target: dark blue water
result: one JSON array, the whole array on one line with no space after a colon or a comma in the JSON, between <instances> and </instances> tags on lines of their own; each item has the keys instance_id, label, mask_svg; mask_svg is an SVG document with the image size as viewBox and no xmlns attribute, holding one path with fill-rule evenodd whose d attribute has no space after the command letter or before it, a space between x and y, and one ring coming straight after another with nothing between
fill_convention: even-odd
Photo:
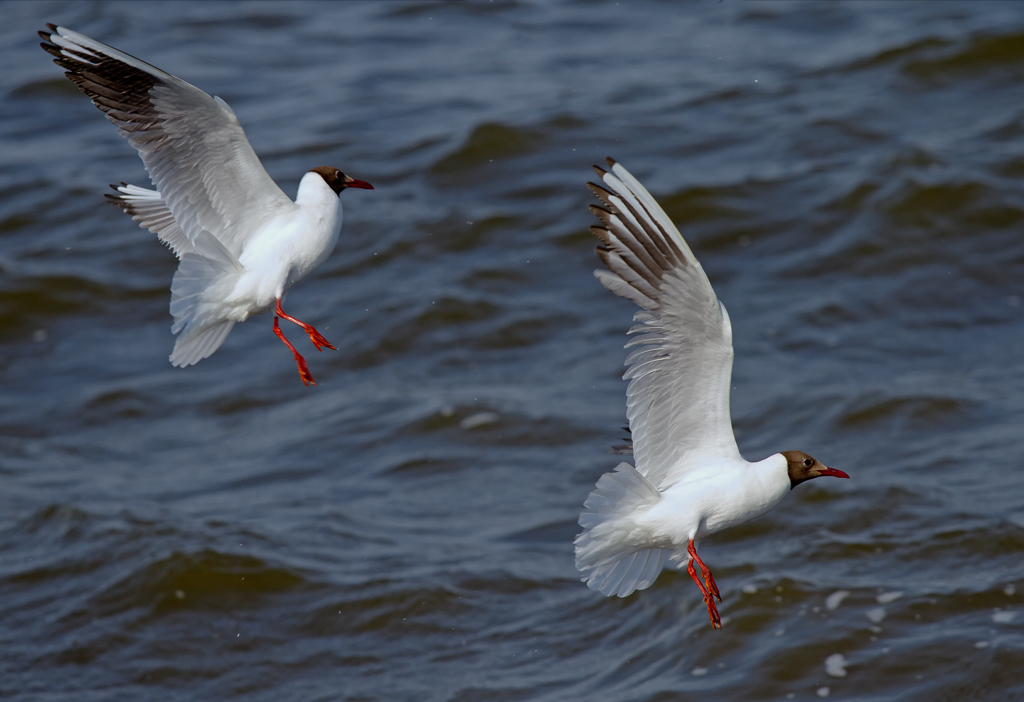
<instances>
[{"instance_id":1,"label":"dark blue water","mask_svg":"<svg viewBox=\"0 0 1024 702\"><path fill-rule=\"evenodd\" d=\"M14 700L674 701L679 700L1024 700L1024 14L1015 3L921 2L480 2L196 3L7 2L0 6L0 698ZM749 460L798 447L854 477L801 485L773 514L705 541L701 551L722 589L724 630L715 633L690 578L670 571L628 600L604 599L579 582L571 553L579 509L597 478L616 464L624 419L623 347L633 308L594 282L588 168L609 155L621 161L660 199L688 239L732 316L736 351L733 404L739 446ZM378 189L345 193L346 220L336 253L288 296L289 312L316 325L339 349L317 355L297 332L319 386L305 389L266 315L239 325L216 355L189 369L171 368L168 298L175 257L102 197L108 182L148 183L139 158L36 45L45 21L63 24L147 60L230 102L271 175L292 195L306 169L333 164Z\"/></svg>"}]
</instances>

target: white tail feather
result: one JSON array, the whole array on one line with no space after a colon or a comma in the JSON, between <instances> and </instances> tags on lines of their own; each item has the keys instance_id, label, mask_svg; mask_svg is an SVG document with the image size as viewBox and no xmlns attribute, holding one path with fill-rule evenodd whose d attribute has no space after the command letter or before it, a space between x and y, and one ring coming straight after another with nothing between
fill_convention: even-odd
<instances>
[{"instance_id":1,"label":"white tail feather","mask_svg":"<svg viewBox=\"0 0 1024 702\"><path fill-rule=\"evenodd\" d=\"M205 303L205 293L212 286L223 281L229 276L241 274L242 268L235 257L210 234L204 232L195 240L196 253L188 253L183 256L172 282L170 311L175 320L172 329L173 334L180 334L170 358L172 365L182 367L194 364L214 353L232 329L234 322L217 314L222 311L221 305Z\"/></svg>"},{"instance_id":2,"label":"white tail feather","mask_svg":"<svg viewBox=\"0 0 1024 702\"><path fill-rule=\"evenodd\" d=\"M213 354L223 342L236 322L228 320L202 329L197 332L179 337L170 357L171 364L178 367L184 367L192 365Z\"/></svg>"},{"instance_id":3,"label":"white tail feather","mask_svg":"<svg viewBox=\"0 0 1024 702\"><path fill-rule=\"evenodd\" d=\"M579 521L584 530L575 540L576 565L588 587L607 596L625 597L635 591L649 587L658 576L669 554L667 550L656 548L641 548L630 540L637 511L649 508L660 500L660 495L655 487L629 464L621 463L614 471L603 475L585 502Z\"/></svg>"}]
</instances>

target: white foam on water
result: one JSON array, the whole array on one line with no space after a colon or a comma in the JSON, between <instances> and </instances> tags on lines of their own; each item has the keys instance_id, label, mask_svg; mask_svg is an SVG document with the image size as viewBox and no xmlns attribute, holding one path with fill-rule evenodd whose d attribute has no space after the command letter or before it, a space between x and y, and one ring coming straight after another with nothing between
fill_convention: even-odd
<instances>
[{"instance_id":1,"label":"white foam on water","mask_svg":"<svg viewBox=\"0 0 1024 702\"><path fill-rule=\"evenodd\" d=\"M460 428L467 430L486 425L496 423L500 418L498 414L493 412L479 412L468 416L460 421Z\"/></svg>"},{"instance_id":2,"label":"white foam on water","mask_svg":"<svg viewBox=\"0 0 1024 702\"><path fill-rule=\"evenodd\" d=\"M1000 624L1009 624L1016 618L1017 612L1015 611L997 611L992 616L992 622Z\"/></svg>"},{"instance_id":3,"label":"white foam on water","mask_svg":"<svg viewBox=\"0 0 1024 702\"><path fill-rule=\"evenodd\" d=\"M870 621L877 624L883 621L886 616L886 611L884 607L878 607L866 611L865 614Z\"/></svg>"},{"instance_id":4,"label":"white foam on water","mask_svg":"<svg viewBox=\"0 0 1024 702\"><path fill-rule=\"evenodd\" d=\"M841 604L851 593L846 590L838 590L827 597L824 604L829 611L837 609Z\"/></svg>"},{"instance_id":5,"label":"white foam on water","mask_svg":"<svg viewBox=\"0 0 1024 702\"><path fill-rule=\"evenodd\" d=\"M826 674L833 677L845 677L847 674L846 668L847 662L844 656L839 653L828 656L825 660L825 666Z\"/></svg>"}]
</instances>

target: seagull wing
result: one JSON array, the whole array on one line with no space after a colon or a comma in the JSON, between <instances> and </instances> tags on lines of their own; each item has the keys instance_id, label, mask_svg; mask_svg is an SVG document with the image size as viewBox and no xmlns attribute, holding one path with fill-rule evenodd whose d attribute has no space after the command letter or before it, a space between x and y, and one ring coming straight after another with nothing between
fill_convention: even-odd
<instances>
[{"instance_id":1,"label":"seagull wing","mask_svg":"<svg viewBox=\"0 0 1024 702\"><path fill-rule=\"evenodd\" d=\"M595 166L603 185L587 184L604 205L589 208L603 223L590 229L604 243L596 251L610 271L594 271L599 281L612 292L636 303L642 309L634 315L633 339L626 346L634 349L627 358L627 410L637 471L661 491L674 484L704 456L739 458L730 416L729 399L733 355L731 323L725 308L718 300L703 269L671 220L648 192L625 168L609 159L610 172Z\"/></svg>"},{"instance_id":2,"label":"seagull wing","mask_svg":"<svg viewBox=\"0 0 1024 702\"><path fill-rule=\"evenodd\" d=\"M258 223L294 205L267 174L248 141L233 111L224 101L134 57L64 27L47 25L50 31L38 33L46 41L40 45L55 58L56 62L138 151L169 212L193 246L202 232L209 232L237 258L247 239L258 231Z\"/></svg>"}]
</instances>

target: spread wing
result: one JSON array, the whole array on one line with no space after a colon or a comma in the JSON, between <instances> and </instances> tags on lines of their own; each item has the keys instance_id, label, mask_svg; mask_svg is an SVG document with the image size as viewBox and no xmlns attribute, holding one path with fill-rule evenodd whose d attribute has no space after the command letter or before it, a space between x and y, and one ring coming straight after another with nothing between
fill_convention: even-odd
<instances>
[{"instance_id":1,"label":"spread wing","mask_svg":"<svg viewBox=\"0 0 1024 702\"><path fill-rule=\"evenodd\" d=\"M703 269L673 223L649 193L627 170L608 158L611 172L595 167L603 185L587 184L604 205L589 208L603 223L590 229L604 244L596 250L610 271L594 271L599 281L612 292L636 303L642 309L634 315L635 326L628 332L635 337L626 346L634 349L627 358L627 416L631 428L636 469L661 491L677 482L702 456L739 457L731 422L729 396L733 354L731 325L726 310L718 300Z\"/></svg>"},{"instance_id":2,"label":"spread wing","mask_svg":"<svg viewBox=\"0 0 1024 702\"><path fill-rule=\"evenodd\" d=\"M47 25L50 31L38 33L46 41L40 45L55 58L56 62L138 151L169 212L192 244L203 231L213 234L237 259L247 239L256 233L255 223L263 221L276 211L294 206L262 167L234 113L226 103L173 76L131 56L67 28Z\"/></svg>"}]
</instances>

